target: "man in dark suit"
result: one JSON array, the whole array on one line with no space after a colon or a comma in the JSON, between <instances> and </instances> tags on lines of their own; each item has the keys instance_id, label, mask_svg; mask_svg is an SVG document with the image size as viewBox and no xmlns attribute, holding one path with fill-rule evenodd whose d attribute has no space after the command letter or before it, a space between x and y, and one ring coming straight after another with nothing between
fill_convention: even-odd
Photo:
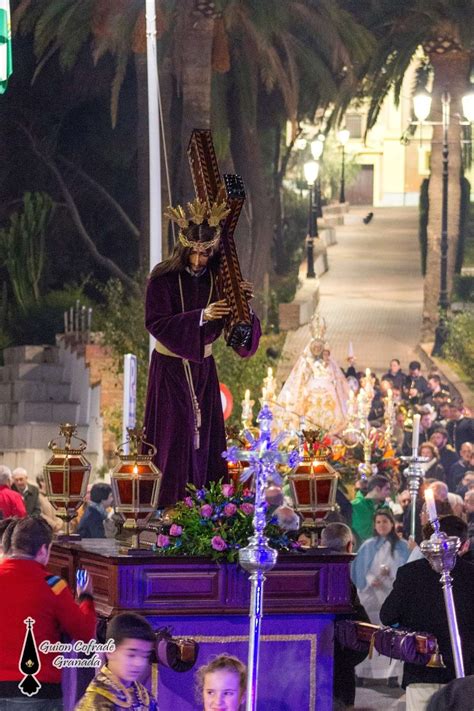
<instances>
[{"instance_id":1,"label":"man in dark suit","mask_svg":"<svg viewBox=\"0 0 474 711\"><path fill-rule=\"evenodd\" d=\"M459 455L462 444L468 442L474 443L474 418L464 416L464 408L462 403L458 401L450 404L449 419L446 427L450 442Z\"/></svg>"},{"instance_id":2,"label":"man in dark suit","mask_svg":"<svg viewBox=\"0 0 474 711\"><path fill-rule=\"evenodd\" d=\"M455 672L445 605L439 574L434 571L427 560L424 558L402 566L398 570L392 591L383 603L380 614L381 622L386 625L394 625L420 632L430 632L436 636L446 668L430 668L419 665L405 663L402 684L403 688L407 688L407 710L416 709L417 705L410 705L415 694L425 695L426 701L436 689L436 685L447 683L455 678ZM466 675L474 673L474 566L459 555L451 575L453 579L453 593L460 635L462 641L465 671ZM468 549L467 524L457 516L449 515L440 518L440 527L448 536L455 535L461 539L460 555ZM425 538L429 538L433 529L429 523L424 529Z\"/></svg>"},{"instance_id":3,"label":"man in dark suit","mask_svg":"<svg viewBox=\"0 0 474 711\"><path fill-rule=\"evenodd\" d=\"M457 487L467 472L471 470L471 459L474 452L474 446L469 442L464 442L461 446L459 454L459 460L451 466L446 478L449 490L455 493Z\"/></svg>"},{"instance_id":4,"label":"man in dark suit","mask_svg":"<svg viewBox=\"0 0 474 711\"><path fill-rule=\"evenodd\" d=\"M26 510L28 516L38 517L41 515L41 511L39 499L39 491L38 487L28 482L28 477L27 472L24 468L18 467L12 473L13 484L11 488L22 495Z\"/></svg>"},{"instance_id":5,"label":"man in dark suit","mask_svg":"<svg viewBox=\"0 0 474 711\"><path fill-rule=\"evenodd\" d=\"M104 522L107 518L107 510L113 503L113 496L111 486L105 483L97 483L92 486L90 493L90 500L84 514L81 519L77 531L82 538L106 538Z\"/></svg>"},{"instance_id":6,"label":"man in dark suit","mask_svg":"<svg viewBox=\"0 0 474 711\"><path fill-rule=\"evenodd\" d=\"M355 666L363 661L367 657L367 652L362 652L342 647L336 637L334 643L334 699L342 703L345 707L354 705L356 689ZM353 553L353 537L351 529L345 523L331 522L322 530L321 539L322 548L317 550L332 554L337 553L348 554ZM336 615L336 620L350 619L365 622L371 622L359 599L355 585L351 581L351 602L353 610L351 614Z\"/></svg>"},{"instance_id":7,"label":"man in dark suit","mask_svg":"<svg viewBox=\"0 0 474 711\"><path fill-rule=\"evenodd\" d=\"M445 428L437 426L434 429L430 437L430 442L438 448L440 464L443 466L445 473L448 473L453 465L458 462L459 457L453 447L448 442L448 433Z\"/></svg>"},{"instance_id":8,"label":"man in dark suit","mask_svg":"<svg viewBox=\"0 0 474 711\"><path fill-rule=\"evenodd\" d=\"M431 393L427 381L421 373L421 363L417 361L413 361L409 363L409 373L406 377L405 386L407 390L413 389L417 389L421 396Z\"/></svg>"}]
</instances>

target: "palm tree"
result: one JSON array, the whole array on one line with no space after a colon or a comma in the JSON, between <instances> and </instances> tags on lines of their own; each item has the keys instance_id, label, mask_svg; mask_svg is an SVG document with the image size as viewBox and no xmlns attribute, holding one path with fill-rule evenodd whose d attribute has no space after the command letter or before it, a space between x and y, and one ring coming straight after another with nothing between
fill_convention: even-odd
<instances>
[{"instance_id":1,"label":"palm tree","mask_svg":"<svg viewBox=\"0 0 474 711\"><path fill-rule=\"evenodd\" d=\"M271 173L273 166L262 143L261 116L271 108L278 132L288 117L295 127L306 111L312 117L317 106L331 102L340 87L353 85L357 66L366 60L371 45L369 33L330 0L290 0L276 3L272 0L222 0L219 13L209 4L192 0L158 0L160 56L165 133L171 152L173 201L188 199L192 190L186 156L186 148L191 129L197 127L213 127L222 158L230 170L234 166L243 174L248 186L248 229L241 231L242 249L250 277L261 287L264 275L270 271L274 208L272 204ZM111 89L111 120L116 120L119 103L119 92L132 51L137 79L138 153L142 211L143 252L146 256L148 173L146 155L146 64L143 53L145 48L144 0L78 0L72 4L67 0L21 0L15 16L22 30L34 33L38 72L52 56L58 55L61 66L67 70L74 65L83 46L89 42L96 62L108 51L114 55L116 68Z\"/></svg>"},{"instance_id":2,"label":"palm tree","mask_svg":"<svg viewBox=\"0 0 474 711\"><path fill-rule=\"evenodd\" d=\"M367 129L373 127L382 104L389 91L393 88L398 101L405 74L420 47L424 49L425 56L432 69L433 79L431 117L433 121L442 121L441 98L443 92L448 88L451 97L450 112L449 142L448 287L451 291L459 236L462 167L459 117L462 113L461 98L468 88L469 72L474 53L474 0L376 0L363 4L350 0L345 0L346 7L374 33L378 40L377 48L370 62L361 67L360 78L365 78L364 91L370 98ZM423 335L425 339L433 334L438 318L437 306L439 293L442 175L442 126L436 125L433 129L431 157L431 173L429 189L428 251L426 275L424 284ZM341 95L339 109L341 113L347 105L350 95Z\"/></svg>"}]
</instances>

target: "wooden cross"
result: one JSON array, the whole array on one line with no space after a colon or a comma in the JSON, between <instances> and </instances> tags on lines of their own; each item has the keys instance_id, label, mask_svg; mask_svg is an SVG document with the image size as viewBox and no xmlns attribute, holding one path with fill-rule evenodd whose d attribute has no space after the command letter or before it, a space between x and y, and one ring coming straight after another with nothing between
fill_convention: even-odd
<instances>
[{"instance_id":1,"label":"wooden cross","mask_svg":"<svg viewBox=\"0 0 474 711\"><path fill-rule=\"evenodd\" d=\"M230 307L230 313L224 323L224 336L228 345L234 348L249 347L252 335L252 318L247 298L241 287L243 281L234 238L235 229L245 200L245 191L242 179L239 175L225 174L221 177L210 130L195 129L192 133L187 152L196 195L201 201L205 201L209 206L216 201L225 201L230 211L223 225L219 245L221 259L217 281L219 297L225 299Z\"/></svg>"}]
</instances>

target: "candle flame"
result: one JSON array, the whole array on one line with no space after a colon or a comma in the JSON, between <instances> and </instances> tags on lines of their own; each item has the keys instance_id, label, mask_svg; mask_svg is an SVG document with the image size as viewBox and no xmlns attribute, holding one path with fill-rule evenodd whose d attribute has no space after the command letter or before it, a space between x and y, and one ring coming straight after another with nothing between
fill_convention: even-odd
<instances>
[{"instance_id":1,"label":"candle flame","mask_svg":"<svg viewBox=\"0 0 474 711\"><path fill-rule=\"evenodd\" d=\"M133 467L133 473L135 476L138 475L138 470L139 472L137 464L135 463Z\"/></svg>"}]
</instances>

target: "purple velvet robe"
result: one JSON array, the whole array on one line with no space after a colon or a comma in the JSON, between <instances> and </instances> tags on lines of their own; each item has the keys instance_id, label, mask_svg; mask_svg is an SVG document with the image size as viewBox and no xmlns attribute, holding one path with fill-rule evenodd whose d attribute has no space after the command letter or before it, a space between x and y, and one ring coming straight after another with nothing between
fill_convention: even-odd
<instances>
[{"instance_id":1,"label":"purple velvet robe","mask_svg":"<svg viewBox=\"0 0 474 711\"><path fill-rule=\"evenodd\" d=\"M153 461L163 473L159 502L159 506L169 506L184 498L186 485L191 482L198 487L227 476L227 465L221 454L226 448L224 422L217 373L213 356L204 358L204 346L216 340L222 332L223 320L200 323L202 308L218 299L215 286L209 302L211 281L208 270L201 276L193 276L186 271L181 272L185 312L182 311L178 277L178 273L168 273L149 281L146 296L146 327L149 333L180 358L153 352L149 372L145 420L146 440L158 448ZM182 358L190 362L194 387L201 411L200 448L194 449L194 420L192 403L183 365ZM252 342L249 350L241 349L236 352L242 357L250 357L257 349L261 333L259 321L254 314Z\"/></svg>"}]
</instances>

